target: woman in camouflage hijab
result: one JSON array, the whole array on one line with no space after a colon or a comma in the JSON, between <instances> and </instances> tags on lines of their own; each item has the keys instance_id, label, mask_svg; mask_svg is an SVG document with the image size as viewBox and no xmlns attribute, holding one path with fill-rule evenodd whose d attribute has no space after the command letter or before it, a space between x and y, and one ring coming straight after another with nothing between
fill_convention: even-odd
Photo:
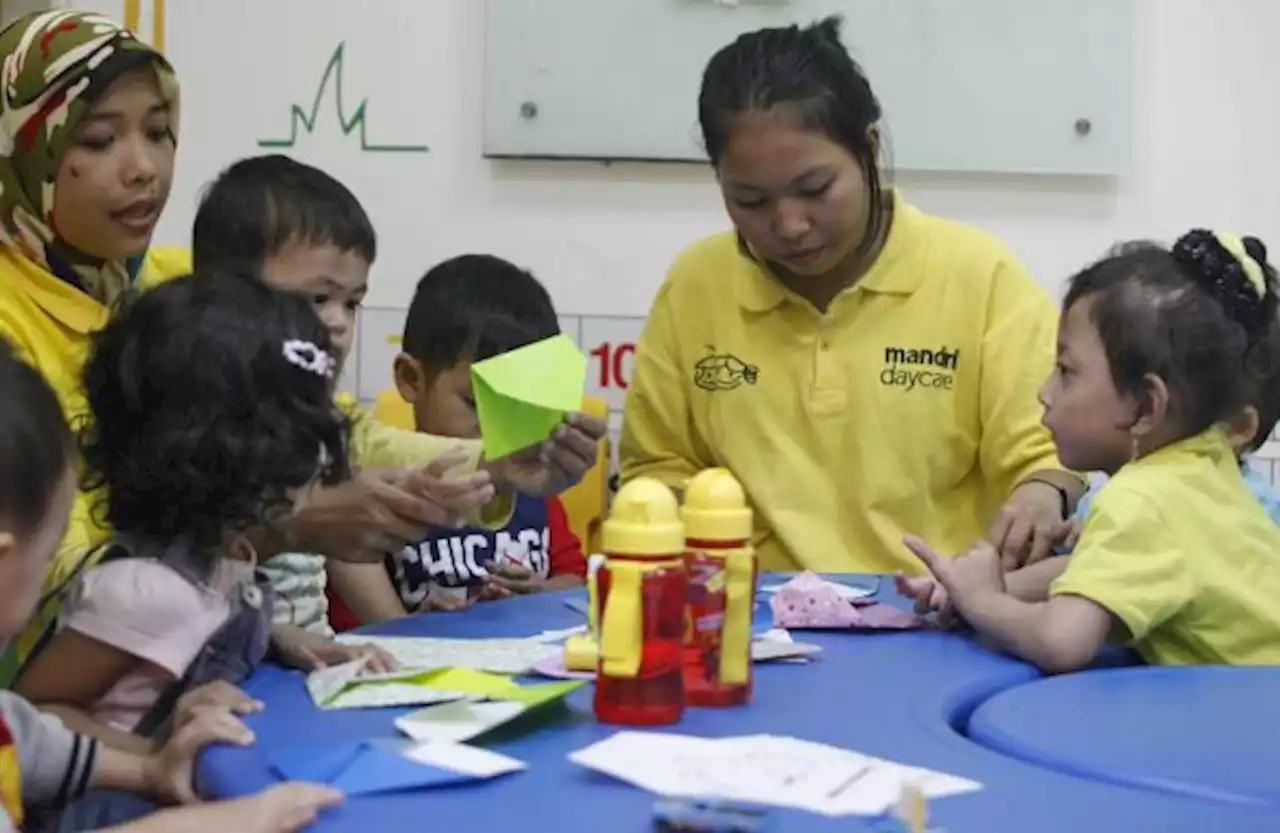
<instances>
[{"instance_id":1,"label":"woman in camouflage hijab","mask_svg":"<svg viewBox=\"0 0 1280 833\"><path fill-rule=\"evenodd\" d=\"M23 17L0 34L0 241L103 304L110 304L133 281L170 188L176 144L179 99L177 81L167 60L128 31L98 14L72 11L47 11Z\"/></svg>"}]
</instances>

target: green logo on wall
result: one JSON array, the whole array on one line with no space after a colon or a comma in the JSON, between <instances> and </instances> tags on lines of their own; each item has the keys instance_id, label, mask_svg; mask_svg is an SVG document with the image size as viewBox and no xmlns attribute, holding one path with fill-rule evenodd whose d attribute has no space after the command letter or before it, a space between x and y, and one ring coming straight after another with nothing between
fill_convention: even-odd
<instances>
[{"instance_id":1,"label":"green logo on wall","mask_svg":"<svg viewBox=\"0 0 1280 833\"><path fill-rule=\"evenodd\" d=\"M345 55L345 41L338 44L325 66L309 111L297 104L291 105L289 134L287 138L262 139L258 140L259 147L269 149L287 149L296 146L301 132L309 135L315 132L317 121L328 90L332 87L332 98L339 126L344 136L349 136L359 128L360 148L363 152L380 153L390 152L409 153L424 153L430 151L427 145L382 144L371 142L368 136L367 111L368 99L363 99L348 117L344 104L343 71Z\"/></svg>"}]
</instances>

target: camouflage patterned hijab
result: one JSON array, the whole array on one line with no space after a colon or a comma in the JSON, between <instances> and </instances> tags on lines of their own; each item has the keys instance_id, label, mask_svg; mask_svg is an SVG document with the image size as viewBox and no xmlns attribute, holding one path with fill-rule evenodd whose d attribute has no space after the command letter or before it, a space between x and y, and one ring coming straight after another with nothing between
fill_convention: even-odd
<instances>
[{"instance_id":1,"label":"camouflage patterned hijab","mask_svg":"<svg viewBox=\"0 0 1280 833\"><path fill-rule=\"evenodd\" d=\"M176 139L178 108L178 88L175 76L165 59L127 30L98 14L72 11L46 11L20 18L0 34L0 243L14 247L31 260L100 301L109 305L131 282L141 259L129 263L107 262L80 253L55 236L52 226L55 181L63 158L79 122L108 84L124 70L149 62L155 68L162 96L171 106L172 130Z\"/></svg>"}]
</instances>

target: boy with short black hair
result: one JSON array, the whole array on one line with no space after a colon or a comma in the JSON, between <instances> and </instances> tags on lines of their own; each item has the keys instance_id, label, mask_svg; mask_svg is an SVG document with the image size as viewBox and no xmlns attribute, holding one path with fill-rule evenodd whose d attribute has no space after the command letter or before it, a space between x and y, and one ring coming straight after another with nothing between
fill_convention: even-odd
<instances>
[{"instance_id":1,"label":"boy with short black hair","mask_svg":"<svg viewBox=\"0 0 1280 833\"><path fill-rule=\"evenodd\" d=\"M413 408L416 429L450 437L474 439L480 434L470 376L470 365L561 333L549 294L533 275L496 256L464 255L438 264L421 280L407 314L401 354L395 360L394 372L398 391ZM433 529L431 536L388 557L385 564L329 564L335 587L363 623L380 621L420 610L458 608L478 599L581 585L586 571L585 558L558 499L518 495L511 519L503 529Z\"/></svg>"},{"instance_id":2,"label":"boy with short black hair","mask_svg":"<svg viewBox=\"0 0 1280 833\"><path fill-rule=\"evenodd\" d=\"M324 171L285 156L275 154L242 159L225 168L206 188L193 223L193 260L197 270L228 266L259 275L275 288L310 296L322 321L329 329L339 373L352 347L357 313L367 289L369 271L377 253L376 234L365 210L351 191ZM324 558L309 552L287 552L268 559L261 569L276 591L275 620L323 637L332 636L325 587ZM353 397L339 393L338 403L353 414L352 439L354 461L369 468L390 469L429 462L457 448L460 443L433 436L394 432L357 409ZM470 467L474 467L479 455L478 443L466 449Z\"/></svg>"}]
</instances>

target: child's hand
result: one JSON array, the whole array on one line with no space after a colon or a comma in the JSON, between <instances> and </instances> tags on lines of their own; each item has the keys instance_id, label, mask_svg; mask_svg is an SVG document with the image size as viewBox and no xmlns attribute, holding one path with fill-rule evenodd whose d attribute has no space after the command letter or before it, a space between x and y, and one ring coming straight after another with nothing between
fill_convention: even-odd
<instances>
[{"instance_id":1,"label":"child's hand","mask_svg":"<svg viewBox=\"0 0 1280 833\"><path fill-rule=\"evenodd\" d=\"M330 639L316 645L304 648L305 665L299 667L309 671L365 659L364 671L375 674L395 671L399 667L394 657L388 652L374 644L354 644L340 643Z\"/></svg>"},{"instance_id":2,"label":"child's hand","mask_svg":"<svg viewBox=\"0 0 1280 833\"><path fill-rule=\"evenodd\" d=\"M195 711L185 725L177 729L161 749L143 761L143 785L148 792L162 799L183 804L200 801L192 786L194 760L199 751L209 744L221 742L244 746L253 742L255 736L240 720L227 709L204 705Z\"/></svg>"},{"instance_id":3,"label":"child's hand","mask_svg":"<svg viewBox=\"0 0 1280 833\"><path fill-rule=\"evenodd\" d=\"M187 724L204 709L209 707L224 709L236 715L244 715L256 713L263 709L263 703L250 697L239 688L224 681L218 680L203 685L184 694L178 699L173 712L172 727L176 730Z\"/></svg>"},{"instance_id":4,"label":"child's hand","mask_svg":"<svg viewBox=\"0 0 1280 833\"><path fill-rule=\"evenodd\" d=\"M943 627L949 627L956 623L956 616L945 588L933 576L908 576L898 572L895 576L895 587L900 594L914 601L914 610L918 615L936 614L936 622Z\"/></svg>"},{"instance_id":5,"label":"child's hand","mask_svg":"<svg viewBox=\"0 0 1280 833\"><path fill-rule=\"evenodd\" d=\"M513 595L521 595L541 592L546 589L546 580L539 576L523 565L508 559L499 559L489 566L489 573L486 589L494 593L497 598Z\"/></svg>"},{"instance_id":6,"label":"child's hand","mask_svg":"<svg viewBox=\"0 0 1280 833\"><path fill-rule=\"evenodd\" d=\"M294 782L275 785L255 795L235 800L206 804L200 807L166 812L174 814L174 829L208 830L213 831L233 830L237 833L294 833L315 821L320 811L341 803L345 795L331 787L306 783ZM182 814L180 819L187 824L180 824L178 814Z\"/></svg>"},{"instance_id":7,"label":"child's hand","mask_svg":"<svg viewBox=\"0 0 1280 833\"><path fill-rule=\"evenodd\" d=\"M965 555L948 558L937 553L922 540L914 536L904 536L904 543L927 567L947 595L948 599L963 613L968 606L983 597L1005 592L1004 573L1001 564L1001 556L992 545L985 541L976 541Z\"/></svg>"},{"instance_id":8,"label":"child's hand","mask_svg":"<svg viewBox=\"0 0 1280 833\"><path fill-rule=\"evenodd\" d=\"M436 585L432 585L423 601L417 608L417 612L451 612L463 610L471 606L474 601L470 593L457 593Z\"/></svg>"},{"instance_id":9,"label":"child's hand","mask_svg":"<svg viewBox=\"0 0 1280 833\"><path fill-rule=\"evenodd\" d=\"M315 669L338 665L361 659L365 660L364 670L369 673L378 674L396 671L400 667L393 655L384 649L374 644L347 644L329 640L327 645L323 646L312 655Z\"/></svg>"},{"instance_id":10,"label":"child's hand","mask_svg":"<svg viewBox=\"0 0 1280 833\"><path fill-rule=\"evenodd\" d=\"M391 654L374 645L366 645L340 643L331 638L288 625L282 625L272 628L272 640L277 651L286 664L308 672L361 659L366 659L365 670L374 673L383 673L396 670L398 665Z\"/></svg>"},{"instance_id":11,"label":"child's hand","mask_svg":"<svg viewBox=\"0 0 1280 833\"><path fill-rule=\"evenodd\" d=\"M562 425L558 426L551 438L536 446L521 451L501 460L489 462L487 466L501 484L533 496L546 496L558 494L575 485L596 462L599 441L607 432L607 423L599 418L579 413L568 416Z\"/></svg>"}]
</instances>

